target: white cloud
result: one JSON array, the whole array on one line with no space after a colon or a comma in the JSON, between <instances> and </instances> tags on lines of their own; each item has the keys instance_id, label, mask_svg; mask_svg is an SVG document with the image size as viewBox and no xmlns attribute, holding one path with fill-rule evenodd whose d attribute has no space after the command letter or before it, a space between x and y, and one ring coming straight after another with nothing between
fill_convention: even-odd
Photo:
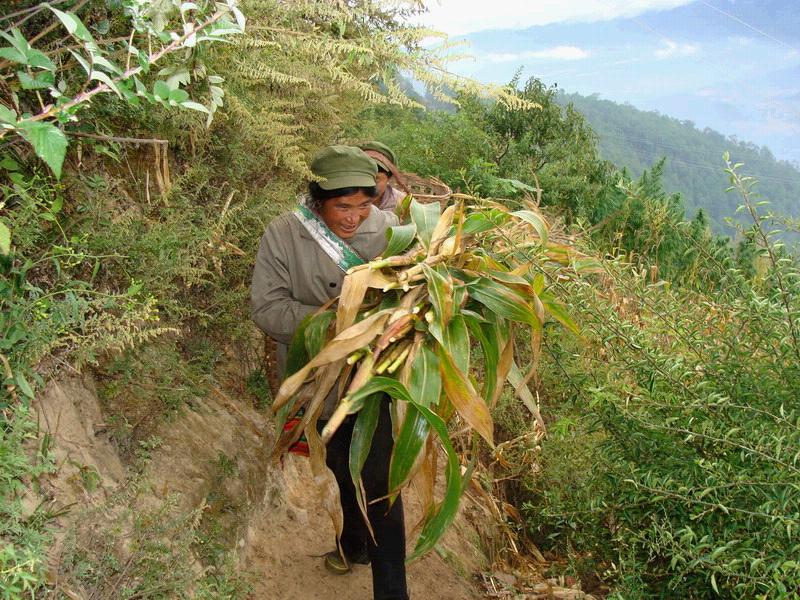
<instances>
[{"instance_id":1,"label":"white cloud","mask_svg":"<svg viewBox=\"0 0 800 600\"><path fill-rule=\"evenodd\" d=\"M695 44L679 44L668 39L666 42L666 46L655 51L655 56L659 59L665 59L669 58L690 56L696 54L700 47Z\"/></svg>"},{"instance_id":2,"label":"white cloud","mask_svg":"<svg viewBox=\"0 0 800 600\"><path fill-rule=\"evenodd\" d=\"M495 0L491 2L484 0L426 0L430 11L414 19L418 23L452 35L461 35L473 32L492 29L519 29L559 22L596 22L636 16L650 11L665 10L688 4L695 0Z\"/></svg>"},{"instance_id":3,"label":"white cloud","mask_svg":"<svg viewBox=\"0 0 800 600\"><path fill-rule=\"evenodd\" d=\"M485 56L489 61L496 63L521 61L527 59L543 59L569 61L580 60L590 57L590 52L578 47L572 46L557 46L551 48L535 51L528 51L516 53L492 53Z\"/></svg>"}]
</instances>

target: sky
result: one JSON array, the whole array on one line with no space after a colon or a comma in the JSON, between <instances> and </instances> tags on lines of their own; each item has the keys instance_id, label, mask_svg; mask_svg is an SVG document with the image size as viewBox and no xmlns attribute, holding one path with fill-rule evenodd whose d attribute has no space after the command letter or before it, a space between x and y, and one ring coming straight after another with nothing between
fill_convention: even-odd
<instances>
[{"instance_id":1,"label":"sky","mask_svg":"<svg viewBox=\"0 0 800 600\"><path fill-rule=\"evenodd\" d=\"M420 23L448 34L453 40L467 39L472 58L451 65L452 71L486 82L506 84L519 68L524 79L534 76L565 91L591 94L646 110L652 110L761 145L766 145L778 158L800 163L800 0L456 0L428 0L429 11L419 17Z\"/></svg>"}]
</instances>

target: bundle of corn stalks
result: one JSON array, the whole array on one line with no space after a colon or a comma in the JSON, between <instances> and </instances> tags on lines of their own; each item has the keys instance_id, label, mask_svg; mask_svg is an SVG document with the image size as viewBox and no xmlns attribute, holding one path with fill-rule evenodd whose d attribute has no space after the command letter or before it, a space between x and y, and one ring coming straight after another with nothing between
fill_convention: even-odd
<instances>
[{"instance_id":1,"label":"bundle of corn stalks","mask_svg":"<svg viewBox=\"0 0 800 600\"><path fill-rule=\"evenodd\" d=\"M526 384L536 374L544 323L551 318L577 334L577 327L547 282L596 269L596 263L570 246L548 238L549 224L533 204L514 212L502 204L454 193L453 202L443 210L439 204L410 201L408 223L390 229L384 257L348 271L335 312L323 309L302 324L289 350L287 374L272 407L279 415L279 427L304 409L299 426L281 435L275 453L283 453L304 431L309 443L312 470L319 483L325 470L324 446L348 414L358 413L350 451L350 468L361 509L367 519L360 473L369 451L381 401L386 394L394 400L396 435L389 476L390 499L413 481L423 502L426 518L410 561L431 549L456 515L459 501L472 472L463 468L449 436L448 421L456 417L494 448L492 411L508 381L531 410L537 409ZM530 371L523 375L514 360L514 330L518 325L529 329L532 361ZM341 401L319 436L315 426L327 395L336 385ZM446 457L444 497L437 503L433 494L440 445ZM322 490L338 535L341 531L341 516L335 489Z\"/></svg>"}]
</instances>

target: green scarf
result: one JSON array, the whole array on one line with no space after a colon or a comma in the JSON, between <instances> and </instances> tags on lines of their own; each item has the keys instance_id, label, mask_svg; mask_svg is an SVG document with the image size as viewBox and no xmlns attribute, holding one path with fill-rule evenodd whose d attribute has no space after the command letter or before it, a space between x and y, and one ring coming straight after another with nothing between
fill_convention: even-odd
<instances>
[{"instance_id":1,"label":"green scarf","mask_svg":"<svg viewBox=\"0 0 800 600\"><path fill-rule=\"evenodd\" d=\"M307 205L302 199L294 214L312 237L329 257L346 273L350 268L368 262L343 240L333 233L321 219Z\"/></svg>"}]
</instances>

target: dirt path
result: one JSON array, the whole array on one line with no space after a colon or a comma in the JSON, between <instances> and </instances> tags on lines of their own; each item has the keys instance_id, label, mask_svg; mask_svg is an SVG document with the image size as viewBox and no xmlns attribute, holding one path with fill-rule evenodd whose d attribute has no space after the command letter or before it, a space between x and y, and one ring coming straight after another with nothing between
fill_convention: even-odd
<instances>
[{"instance_id":1,"label":"dirt path","mask_svg":"<svg viewBox=\"0 0 800 600\"><path fill-rule=\"evenodd\" d=\"M243 568L257 576L251 598L255 600L368 600L372 598L370 566L356 565L351 573L342 576L332 575L325 570L321 556L334 548L334 532L328 516L322 507L311 481L310 469L306 460L289 454L281 467L269 471L263 506L252 518L245 539L245 546L242 551ZM475 600L483 597L468 579L469 573L478 568L479 554L470 539L470 529L461 518L461 526L456 525L441 544L447 562L435 551L409 566L408 579L411 596L414 600L428 599L443 600ZM419 506L410 492L404 496L408 532L419 517ZM409 552L415 536L409 535ZM467 576L459 575L459 569Z\"/></svg>"}]
</instances>

